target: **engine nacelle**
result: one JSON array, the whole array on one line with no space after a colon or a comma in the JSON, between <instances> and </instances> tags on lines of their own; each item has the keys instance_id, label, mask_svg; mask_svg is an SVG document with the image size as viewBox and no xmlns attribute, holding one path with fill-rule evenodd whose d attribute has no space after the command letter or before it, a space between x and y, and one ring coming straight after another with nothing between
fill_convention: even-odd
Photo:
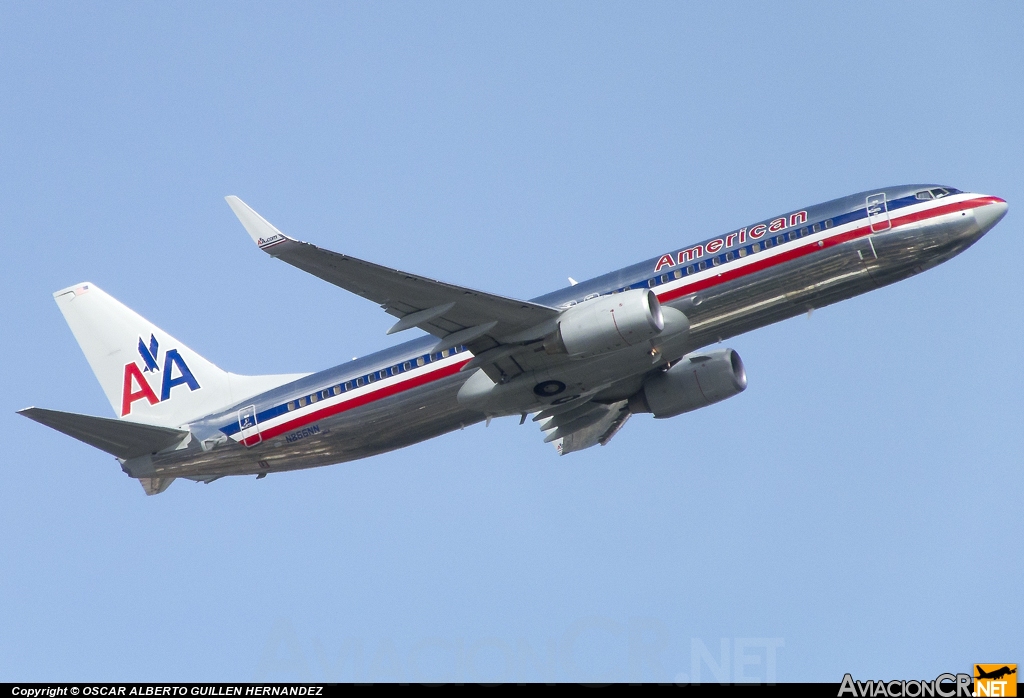
<instances>
[{"instance_id":1,"label":"engine nacelle","mask_svg":"<svg viewBox=\"0 0 1024 698\"><path fill-rule=\"evenodd\" d=\"M627 291L597 298L564 311L558 322L558 330L545 347L552 353L565 353L576 356L590 356L615 351L647 341L661 333L665 326L661 305L651 289L633 289Z\"/></svg>"},{"instance_id":2,"label":"engine nacelle","mask_svg":"<svg viewBox=\"0 0 1024 698\"><path fill-rule=\"evenodd\" d=\"M647 379L640 391L629 399L629 409L634 413L652 413L657 418L668 418L712 404L733 396L743 391L747 385L746 373L738 353L731 349L722 349L709 352L700 352L686 356L666 371Z\"/></svg>"}]
</instances>

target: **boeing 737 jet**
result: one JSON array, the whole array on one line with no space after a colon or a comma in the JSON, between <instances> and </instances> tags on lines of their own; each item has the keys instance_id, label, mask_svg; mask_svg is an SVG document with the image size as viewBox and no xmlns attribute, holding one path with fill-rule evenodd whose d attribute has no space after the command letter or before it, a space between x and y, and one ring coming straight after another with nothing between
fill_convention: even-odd
<instances>
[{"instance_id":1,"label":"boeing 737 jet","mask_svg":"<svg viewBox=\"0 0 1024 698\"><path fill-rule=\"evenodd\" d=\"M634 413L652 413L655 418L673 417L737 395L748 386L740 355L728 348L707 348L733 336L893 283L949 260L973 244L1005 216L1007 205L1002 199L936 185L910 185L873 190L776 216L525 302L429 279L330 251L286 236L235 196L226 200L257 246L271 256L376 303L397 320L387 334L418 328L429 335L313 374L243 376L225 372L90 283L78 283L53 295L118 418L98 417L31 407L19 413L113 455L130 477L139 479L147 495L163 492L176 477L208 483L228 475L257 475L345 462L404 447L497 416L531 416L562 455L609 442Z\"/></svg>"}]
</instances>

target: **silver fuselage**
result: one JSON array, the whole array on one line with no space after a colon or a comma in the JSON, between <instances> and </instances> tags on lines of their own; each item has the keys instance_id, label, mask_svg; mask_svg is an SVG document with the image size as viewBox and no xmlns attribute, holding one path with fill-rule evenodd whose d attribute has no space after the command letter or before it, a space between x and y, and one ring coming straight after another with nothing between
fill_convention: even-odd
<instances>
[{"instance_id":1,"label":"silver fuselage","mask_svg":"<svg viewBox=\"0 0 1024 698\"><path fill-rule=\"evenodd\" d=\"M984 235L1005 214L1006 204L994 197L954 192L937 199L918 199L915 194L939 185L914 185L869 191L792 212L534 299L537 303L561 309L628 288L652 287L662 304L682 311L690 321L690 330L659 349L669 362L707 345L899 281L954 257ZM460 404L457 393L474 371L458 371L472 356L463 347L449 355L429 354L437 339L427 336L303 378L188 425L192 438L177 450L126 462L123 468L134 477L187 477L204 481L223 476L293 470L349 461L404 447L479 422L489 414ZM646 349L628 349L580 361L568 357L539 376L528 372L513 379L524 382L555 378L582 390L602 384L598 400L622 400L639 390L645 378L655 369ZM242 439L240 421L251 426L248 438Z\"/></svg>"}]
</instances>

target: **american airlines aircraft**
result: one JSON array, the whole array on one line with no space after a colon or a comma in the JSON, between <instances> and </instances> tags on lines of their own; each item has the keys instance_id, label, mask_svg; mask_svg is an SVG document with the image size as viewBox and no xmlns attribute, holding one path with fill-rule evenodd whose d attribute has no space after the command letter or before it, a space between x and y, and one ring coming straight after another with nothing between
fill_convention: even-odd
<instances>
[{"instance_id":1,"label":"american airlines aircraft","mask_svg":"<svg viewBox=\"0 0 1024 698\"><path fill-rule=\"evenodd\" d=\"M706 348L728 338L904 279L955 257L992 228L1008 211L1005 200L937 185L910 185L873 190L779 215L526 302L444 283L319 248L284 235L239 199L227 196L227 202L258 247L273 257L374 302L398 320L387 334L418 328L430 335L312 374L242 376L223 371L92 284L83 282L53 295L118 417L114 419L30 407L19 413L113 455L130 477L139 479L147 495L162 493L176 477L209 483L227 475L257 476L354 460L407 446L493 417L529 414L562 455L608 442L634 413L652 413L655 418L673 417L734 396L746 389L747 377L740 356L730 348Z\"/></svg>"}]
</instances>

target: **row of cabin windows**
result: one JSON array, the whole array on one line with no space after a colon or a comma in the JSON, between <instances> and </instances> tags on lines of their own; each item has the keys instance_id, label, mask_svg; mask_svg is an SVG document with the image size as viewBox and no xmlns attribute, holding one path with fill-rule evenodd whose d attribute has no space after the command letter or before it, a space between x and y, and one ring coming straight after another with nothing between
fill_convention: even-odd
<instances>
[{"instance_id":1,"label":"row of cabin windows","mask_svg":"<svg viewBox=\"0 0 1024 698\"><path fill-rule=\"evenodd\" d=\"M287 403L287 410L291 411L372 383L390 376L394 376L442 359L465 350L464 345L432 354L428 354L361 376L357 378L316 392Z\"/></svg>"},{"instance_id":2,"label":"row of cabin windows","mask_svg":"<svg viewBox=\"0 0 1024 698\"><path fill-rule=\"evenodd\" d=\"M716 256L707 260L701 261L689 266L680 268L649 280L648 287L653 287L714 266L765 250L777 245L829 229L833 226L833 222L830 218L823 222L769 238Z\"/></svg>"}]
</instances>

